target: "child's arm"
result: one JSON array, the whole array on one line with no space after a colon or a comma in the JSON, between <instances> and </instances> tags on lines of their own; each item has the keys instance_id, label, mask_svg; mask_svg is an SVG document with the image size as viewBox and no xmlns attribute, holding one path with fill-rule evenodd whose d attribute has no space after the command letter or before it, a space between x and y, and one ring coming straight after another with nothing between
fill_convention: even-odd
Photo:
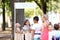
<instances>
[{"instance_id":1,"label":"child's arm","mask_svg":"<svg viewBox=\"0 0 60 40\"><path fill-rule=\"evenodd\" d=\"M42 23L42 25L40 28L41 33L43 31L44 25Z\"/></svg>"},{"instance_id":2,"label":"child's arm","mask_svg":"<svg viewBox=\"0 0 60 40\"><path fill-rule=\"evenodd\" d=\"M32 39L33 40L34 39L35 27L36 26L31 26L30 31L31 29Z\"/></svg>"},{"instance_id":3,"label":"child's arm","mask_svg":"<svg viewBox=\"0 0 60 40\"><path fill-rule=\"evenodd\" d=\"M28 31L29 31L30 34L31 32L31 28L30 27Z\"/></svg>"},{"instance_id":4,"label":"child's arm","mask_svg":"<svg viewBox=\"0 0 60 40\"><path fill-rule=\"evenodd\" d=\"M53 36L54 40L56 40L56 39L55 35L54 38Z\"/></svg>"},{"instance_id":5,"label":"child's arm","mask_svg":"<svg viewBox=\"0 0 60 40\"><path fill-rule=\"evenodd\" d=\"M20 29L18 28L16 28L16 33L20 33Z\"/></svg>"},{"instance_id":6,"label":"child's arm","mask_svg":"<svg viewBox=\"0 0 60 40\"><path fill-rule=\"evenodd\" d=\"M35 30L31 29L30 28L32 36L32 40L34 39L34 36Z\"/></svg>"},{"instance_id":7,"label":"child's arm","mask_svg":"<svg viewBox=\"0 0 60 40\"><path fill-rule=\"evenodd\" d=\"M32 30L31 28L32 38L33 40L34 38L34 36L35 30Z\"/></svg>"}]
</instances>

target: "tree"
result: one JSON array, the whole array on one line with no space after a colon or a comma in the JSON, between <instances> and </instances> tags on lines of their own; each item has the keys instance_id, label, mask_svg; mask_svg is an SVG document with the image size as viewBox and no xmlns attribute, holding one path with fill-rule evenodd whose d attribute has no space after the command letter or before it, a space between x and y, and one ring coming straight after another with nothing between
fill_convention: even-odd
<instances>
[{"instance_id":1,"label":"tree","mask_svg":"<svg viewBox=\"0 0 60 40\"><path fill-rule=\"evenodd\" d=\"M25 16L24 14L25 18L30 18L34 13L34 9L27 9L26 7L25 12Z\"/></svg>"},{"instance_id":2,"label":"tree","mask_svg":"<svg viewBox=\"0 0 60 40\"><path fill-rule=\"evenodd\" d=\"M5 12L8 17L12 16L11 15L11 10L12 12L10 4L10 0L5 0Z\"/></svg>"},{"instance_id":3,"label":"tree","mask_svg":"<svg viewBox=\"0 0 60 40\"><path fill-rule=\"evenodd\" d=\"M46 4L46 0L39 0L41 1L41 5L36 1L38 0L34 0L37 5L38 5L41 10L42 8L43 13L46 14L46 6L47 8Z\"/></svg>"},{"instance_id":4,"label":"tree","mask_svg":"<svg viewBox=\"0 0 60 40\"><path fill-rule=\"evenodd\" d=\"M39 8L36 4L35 6L37 7L33 8L26 8L24 9L25 13L25 18L30 18L34 16L38 16L38 15L42 16L42 12L43 13L41 9L39 9Z\"/></svg>"},{"instance_id":5,"label":"tree","mask_svg":"<svg viewBox=\"0 0 60 40\"><path fill-rule=\"evenodd\" d=\"M26 2L30 2L34 1L39 7L43 12L45 14L49 11L53 11L51 10L56 11L54 10L58 11L56 9L58 8L59 10L60 6L59 8L60 0L26 0Z\"/></svg>"},{"instance_id":6,"label":"tree","mask_svg":"<svg viewBox=\"0 0 60 40\"><path fill-rule=\"evenodd\" d=\"M5 16L6 13L10 15L9 13L11 13L10 2L9 0L2 0L1 4L0 4L0 7L3 9L2 15L3 15L3 24L2 24L2 29L4 31L5 30L5 25L6 25L5 19L7 18ZM2 4L2 5L1 5ZM2 7L1 7L2 6ZM7 13L8 12L8 13Z\"/></svg>"},{"instance_id":7,"label":"tree","mask_svg":"<svg viewBox=\"0 0 60 40\"><path fill-rule=\"evenodd\" d=\"M3 32L5 29L5 1L3 0L2 1L3 6L2 4L3 14L3 22L2 26Z\"/></svg>"},{"instance_id":8,"label":"tree","mask_svg":"<svg viewBox=\"0 0 60 40\"><path fill-rule=\"evenodd\" d=\"M13 1L11 0L10 0L10 4L12 12L12 40L14 40L14 4L14 0Z\"/></svg>"},{"instance_id":9,"label":"tree","mask_svg":"<svg viewBox=\"0 0 60 40\"><path fill-rule=\"evenodd\" d=\"M33 1L38 5L41 10L42 8L43 13L46 14L46 9L47 5L46 4L46 0L25 0L27 1L31 1L29 2ZM40 4L40 2L41 2L41 3Z\"/></svg>"}]
</instances>

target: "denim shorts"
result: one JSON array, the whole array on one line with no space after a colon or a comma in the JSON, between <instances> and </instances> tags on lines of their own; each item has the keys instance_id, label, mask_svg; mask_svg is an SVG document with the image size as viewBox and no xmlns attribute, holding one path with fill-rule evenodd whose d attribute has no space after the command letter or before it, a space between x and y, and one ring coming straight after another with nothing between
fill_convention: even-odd
<instances>
[{"instance_id":1,"label":"denim shorts","mask_svg":"<svg viewBox=\"0 0 60 40\"><path fill-rule=\"evenodd\" d=\"M40 38L34 38L34 40L40 40Z\"/></svg>"},{"instance_id":2,"label":"denim shorts","mask_svg":"<svg viewBox=\"0 0 60 40\"><path fill-rule=\"evenodd\" d=\"M56 38L56 40L59 40L59 38ZM54 38L51 39L54 40Z\"/></svg>"},{"instance_id":3,"label":"denim shorts","mask_svg":"<svg viewBox=\"0 0 60 40\"><path fill-rule=\"evenodd\" d=\"M34 35L41 35L41 33L34 33ZM40 40L40 38L34 38L34 40Z\"/></svg>"}]
</instances>

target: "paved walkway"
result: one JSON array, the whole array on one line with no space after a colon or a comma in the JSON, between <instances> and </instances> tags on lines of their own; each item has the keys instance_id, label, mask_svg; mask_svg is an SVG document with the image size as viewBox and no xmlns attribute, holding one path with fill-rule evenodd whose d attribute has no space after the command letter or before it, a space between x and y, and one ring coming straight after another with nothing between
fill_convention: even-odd
<instances>
[{"instance_id":1,"label":"paved walkway","mask_svg":"<svg viewBox=\"0 0 60 40\"><path fill-rule=\"evenodd\" d=\"M0 40L11 40L11 34L0 34Z\"/></svg>"},{"instance_id":2,"label":"paved walkway","mask_svg":"<svg viewBox=\"0 0 60 40\"><path fill-rule=\"evenodd\" d=\"M11 32L12 34L11 28L6 28L6 31L1 31L1 27L0 29L0 40L11 40Z\"/></svg>"}]
</instances>

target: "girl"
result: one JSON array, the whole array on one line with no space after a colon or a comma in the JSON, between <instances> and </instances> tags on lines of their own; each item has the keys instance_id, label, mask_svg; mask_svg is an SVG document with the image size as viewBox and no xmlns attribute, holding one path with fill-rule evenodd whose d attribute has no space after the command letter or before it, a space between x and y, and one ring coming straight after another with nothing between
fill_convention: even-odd
<instances>
[{"instance_id":1,"label":"girl","mask_svg":"<svg viewBox=\"0 0 60 40\"><path fill-rule=\"evenodd\" d=\"M42 28L41 39L42 40L48 40L48 27L49 21L48 23L47 17L48 16L44 15L42 17L43 24Z\"/></svg>"},{"instance_id":2,"label":"girl","mask_svg":"<svg viewBox=\"0 0 60 40\"><path fill-rule=\"evenodd\" d=\"M25 20L23 30L26 32L30 32L30 24L29 20Z\"/></svg>"},{"instance_id":3,"label":"girl","mask_svg":"<svg viewBox=\"0 0 60 40\"><path fill-rule=\"evenodd\" d=\"M15 29L16 33L20 33L20 26L22 26L18 23L15 24Z\"/></svg>"},{"instance_id":4,"label":"girl","mask_svg":"<svg viewBox=\"0 0 60 40\"><path fill-rule=\"evenodd\" d=\"M30 24L29 20L25 20L23 29L24 33L24 40L27 40L30 39L28 40L32 39L29 37L31 36L30 33Z\"/></svg>"}]
</instances>

